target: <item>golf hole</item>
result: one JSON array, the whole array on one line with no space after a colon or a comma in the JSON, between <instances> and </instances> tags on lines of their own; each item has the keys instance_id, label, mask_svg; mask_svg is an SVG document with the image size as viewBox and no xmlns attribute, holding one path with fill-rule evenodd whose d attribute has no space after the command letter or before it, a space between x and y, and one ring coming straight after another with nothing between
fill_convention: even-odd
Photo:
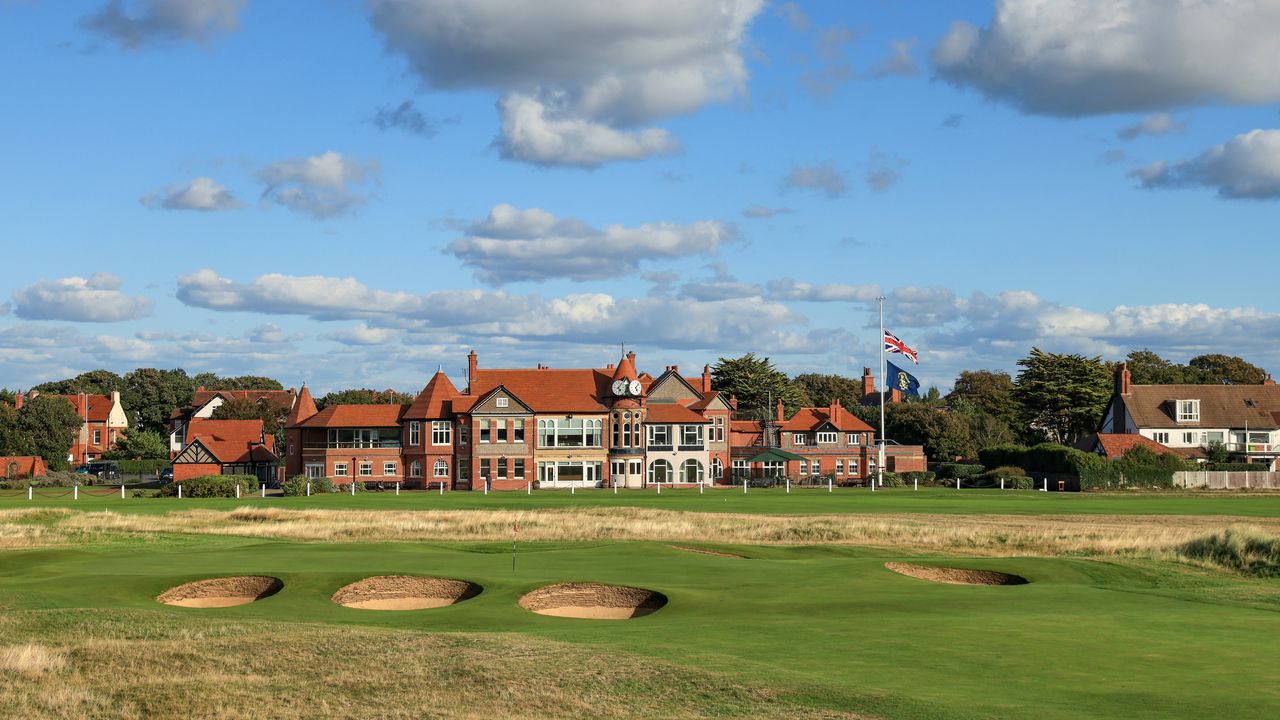
<instances>
[{"instance_id":1,"label":"golf hole","mask_svg":"<svg viewBox=\"0 0 1280 720\"><path fill-rule=\"evenodd\" d=\"M896 562L885 563L886 568L894 572L916 578L934 582L949 584L1001 586L1028 584L1028 580L1020 576L995 571L927 566Z\"/></svg>"},{"instance_id":2,"label":"golf hole","mask_svg":"<svg viewBox=\"0 0 1280 720\"><path fill-rule=\"evenodd\" d=\"M463 580L418 576L376 576L367 578L345 586L337 591L331 598L333 602L351 608L374 610L412 610L442 607L464 601L481 593L483 589L480 585Z\"/></svg>"},{"instance_id":3,"label":"golf hole","mask_svg":"<svg viewBox=\"0 0 1280 720\"><path fill-rule=\"evenodd\" d=\"M155 599L162 604L198 608L212 608L236 606L252 603L275 594L283 588L283 582L278 578L266 576L234 576L189 582L170 589Z\"/></svg>"},{"instance_id":4,"label":"golf hole","mask_svg":"<svg viewBox=\"0 0 1280 720\"><path fill-rule=\"evenodd\" d=\"M621 620L644 616L660 610L667 602L666 596L655 591L634 587L589 583L562 583L539 588L520 597L519 605L532 612L549 616L594 619Z\"/></svg>"}]
</instances>

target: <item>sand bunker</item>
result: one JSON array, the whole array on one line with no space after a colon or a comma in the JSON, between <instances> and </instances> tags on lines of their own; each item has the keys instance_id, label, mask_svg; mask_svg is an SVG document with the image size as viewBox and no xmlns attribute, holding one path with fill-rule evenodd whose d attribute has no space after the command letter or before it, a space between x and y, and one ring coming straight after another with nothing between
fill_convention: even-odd
<instances>
[{"instance_id":1,"label":"sand bunker","mask_svg":"<svg viewBox=\"0 0 1280 720\"><path fill-rule=\"evenodd\" d=\"M210 579L192 582L172 588L156 598L162 604L201 608L225 607L248 604L273 595L283 588L283 582L277 578L266 576L239 576Z\"/></svg>"},{"instance_id":2,"label":"sand bunker","mask_svg":"<svg viewBox=\"0 0 1280 720\"><path fill-rule=\"evenodd\" d=\"M1019 585L1029 583L1025 578L1015 575L993 571L916 565L907 563L890 562L885 564L886 568L897 573L929 581L950 584L981 585Z\"/></svg>"},{"instance_id":3,"label":"sand bunker","mask_svg":"<svg viewBox=\"0 0 1280 720\"><path fill-rule=\"evenodd\" d=\"M520 597L519 604L526 609L539 614L561 617L596 619L627 619L647 615L657 611L667 603L667 597L655 591L632 587L589 583L564 583L539 588Z\"/></svg>"},{"instance_id":4,"label":"sand bunker","mask_svg":"<svg viewBox=\"0 0 1280 720\"><path fill-rule=\"evenodd\" d=\"M714 556L739 559L747 559L747 556L727 552L689 546L671 545L673 549L689 552Z\"/></svg>"},{"instance_id":5,"label":"sand bunker","mask_svg":"<svg viewBox=\"0 0 1280 720\"><path fill-rule=\"evenodd\" d=\"M482 590L481 586L467 581L444 578L413 576L377 576L364 579L341 588L331 598L334 603L353 608L375 610L412 610L441 607L454 604L478 595Z\"/></svg>"}]
</instances>

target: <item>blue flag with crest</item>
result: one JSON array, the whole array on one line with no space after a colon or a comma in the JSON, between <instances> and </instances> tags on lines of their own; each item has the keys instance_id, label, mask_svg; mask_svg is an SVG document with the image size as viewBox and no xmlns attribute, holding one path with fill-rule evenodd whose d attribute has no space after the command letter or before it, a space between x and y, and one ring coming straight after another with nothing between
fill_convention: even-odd
<instances>
[{"instance_id":1,"label":"blue flag with crest","mask_svg":"<svg viewBox=\"0 0 1280 720\"><path fill-rule=\"evenodd\" d=\"M914 376L898 367L891 362L886 361L887 367L887 373L890 390L898 390L904 395L908 395L919 397L919 391L920 383Z\"/></svg>"}]
</instances>

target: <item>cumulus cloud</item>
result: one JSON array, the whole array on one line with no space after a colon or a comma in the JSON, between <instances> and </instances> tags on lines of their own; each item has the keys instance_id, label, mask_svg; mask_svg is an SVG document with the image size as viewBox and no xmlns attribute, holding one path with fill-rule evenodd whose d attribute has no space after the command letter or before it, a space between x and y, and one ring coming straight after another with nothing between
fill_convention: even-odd
<instances>
[{"instance_id":1,"label":"cumulus cloud","mask_svg":"<svg viewBox=\"0 0 1280 720\"><path fill-rule=\"evenodd\" d=\"M208 177L199 177L186 184L175 184L156 191L140 199L141 203L148 208L170 210L193 210L206 212L228 210L243 207L243 203L236 199L225 187Z\"/></svg>"},{"instance_id":2,"label":"cumulus cloud","mask_svg":"<svg viewBox=\"0 0 1280 720\"><path fill-rule=\"evenodd\" d=\"M1247 105L1280 101L1280 48L1274 40L1280 33L1280 4L1255 0L1182 1L1156 0L1085 0L1074 2L1045 2L1041 0L998 0L991 25L983 29L963 21L955 23L933 51L933 64L941 77L957 85L973 87L989 98L1008 102L1031 114L1075 116L1163 110L1218 102Z\"/></svg>"},{"instance_id":3,"label":"cumulus cloud","mask_svg":"<svg viewBox=\"0 0 1280 720\"><path fill-rule=\"evenodd\" d=\"M445 250L473 269L481 280L494 285L519 281L538 281L558 277L580 281L602 279L637 273L643 260L713 254L723 245L738 240L734 226L716 221L701 221L688 224L665 222L648 223L634 227L613 225L597 228L575 218L561 218L538 208L521 210L505 203L492 207L488 216L467 228L462 236L449 244Z\"/></svg>"},{"instance_id":4,"label":"cumulus cloud","mask_svg":"<svg viewBox=\"0 0 1280 720\"><path fill-rule=\"evenodd\" d=\"M327 151L320 155L302 158L293 158L269 164L258 171L258 177L267 185L262 197L296 212L320 219L328 218L348 213L366 204L367 196L351 188L377 179L381 169L375 161L361 162L332 151Z\"/></svg>"},{"instance_id":5,"label":"cumulus cloud","mask_svg":"<svg viewBox=\"0 0 1280 720\"><path fill-rule=\"evenodd\" d=\"M397 106L383 106L378 109L372 120L373 124L380 130L385 131L396 129L426 138L432 138L438 135L440 124L454 124L459 120L454 116L441 121L429 116L416 107L412 100L405 100Z\"/></svg>"},{"instance_id":6,"label":"cumulus cloud","mask_svg":"<svg viewBox=\"0 0 1280 720\"><path fill-rule=\"evenodd\" d=\"M101 9L81 20L83 27L128 49L136 49L149 44L172 41L189 41L206 45L216 37L237 31L239 24L239 13L248 5L248 0L133 0L109 0Z\"/></svg>"},{"instance_id":7,"label":"cumulus cloud","mask_svg":"<svg viewBox=\"0 0 1280 720\"><path fill-rule=\"evenodd\" d=\"M1184 132L1188 123L1175 120L1170 113L1156 113L1145 117L1140 122L1123 128L1117 132L1117 137L1122 140L1131 141L1143 136L1161 136L1174 132Z\"/></svg>"},{"instance_id":8,"label":"cumulus cloud","mask_svg":"<svg viewBox=\"0 0 1280 720\"><path fill-rule=\"evenodd\" d=\"M501 92L502 135L497 144L506 158L539 164L593 167L602 163L670 152L679 145L667 132L645 125L744 94L748 74L740 51L748 26L762 8L764 0L654 0L644 3L601 5L591 0L547 0L535 4L512 0L371 0L368 4L371 24L383 37L388 52L405 57L413 71L431 88L457 91L484 88Z\"/></svg>"},{"instance_id":9,"label":"cumulus cloud","mask_svg":"<svg viewBox=\"0 0 1280 720\"><path fill-rule=\"evenodd\" d=\"M1227 142L1210 148L1194 158L1174 163L1158 161L1130 173L1146 189L1201 187L1215 188L1221 197L1235 199L1273 200L1280 199L1280 130L1262 130L1258 129L1239 135Z\"/></svg>"},{"instance_id":10,"label":"cumulus cloud","mask_svg":"<svg viewBox=\"0 0 1280 720\"><path fill-rule=\"evenodd\" d=\"M61 320L81 322L114 322L134 319L150 315L153 308L152 300L139 296L130 296L121 291L121 279L114 275L100 272L85 278L76 276L55 280L42 280L15 292L12 298L15 314L21 318L33 320Z\"/></svg>"},{"instance_id":11,"label":"cumulus cloud","mask_svg":"<svg viewBox=\"0 0 1280 720\"><path fill-rule=\"evenodd\" d=\"M744 298L757 298L763 295L762 288L757 284L740 281L729 273L725 263L721 262L708 265L713 277L688 281L680 288L680 296L700 301L714 301Z\"/></svg>"},{"instance_id":12,"label":"cumulus cloud","mask_svg":"<svg viewBox=\"0 0 1280 720\"><path fill-rule=\"evenodd\" d=\"M784 188L819 191L829 199L834 199L844 195L847 188L844 174L837 170L830 161L824 161L816 165L795 166L783 180Z\"/></svg>"},{"instance_id":13,"label":"cumulus cloud","mask_svg":"<svg viewBox=\"0 0 1280 720\"><path fill-rule=\"evenodd\" d=\"M324 337L349 346L373 346L384 345L394 341L400 337L401 331L390 328L371 327L366 324L362 323L329 334Z\"/></svg>"},{"instance_id":14,"label":"cumulus cloud","mask_svg":"<svg viewBox=\"0 0 1280 720\"><path fill-rule=\"evenodd\" d=\"M788 277L768 281L768 297L776 301L821 302L874 302L882 293L880 285L853 285L837 283L827 284L815 284L797 281Z\"/></svg>"},{"instance_id":15,"label":"cumulus cloud","mask_svg":"<svg viewBox=\"0 0 1280 720\"><path fill-rule=\"evenodd\" d=\"M785 207L772 208L756 204L752 204L742 211L744 217L755 219L770 218L776 215L786 214L790 214L794 212L791 208Z\"/></svg>"}]
</instances>

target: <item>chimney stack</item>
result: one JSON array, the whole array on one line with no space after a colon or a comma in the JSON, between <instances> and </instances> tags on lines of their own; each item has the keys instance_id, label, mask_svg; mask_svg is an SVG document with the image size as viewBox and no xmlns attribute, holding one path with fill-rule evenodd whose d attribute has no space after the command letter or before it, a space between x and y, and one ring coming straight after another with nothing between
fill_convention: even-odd
<instances>
[{"instance_id":1,"label":"chimney stack","mask_svg":"<svg viewBox=\"0 0 1280 720\"><path fill-rule=\"evenodd\" d=\"M1264 378L1263 385L1276 385L1276 383L1272 376L1268 373Z\"/></svg>"},{"instance_id":2,"label":"chimney stack","mask_svg":"<svg viewBox=\"0 0 1280 720\"><path fill-rule=\"evenodd\" d=\"M113 406L118 406L120 403L120 394L118 390L113 390L110 395Z\"/></svg>"},{"instance_id":3,"label":"chimney stack","mask_svg":"<svg viewBox=\"0 0 1280 720\"><path fill-rule=\"evenodd\" d=\"M1115 384L1115 394L1126 397L1131 395L1131 374L1128 368L1127 362L1121 362L1116 371Z\"/></svg>"},{"instance_id":4,"label":"chimney stack","mask_svg":"<svg viewBox=\"0 0 1280 720\"><path fill-rule=\"evenodd\" d=\"M870 368L864 366L864 370L862 380L862 394L864 398L874 395L876 391L875 381Z\"/></svg>"},{"instance_id":5,"label":"chimney stack","mask_svg":"<svg viewBox=\"0 0 1280 720\"><path fill-rule=\"evenodd\" d=\"M476 378L478 367L478 356L474 349L468 353L468 372L467 376L468 386L468 392L471 392L471 388L474 384Z\"/></svg>"},{"instance_id":6,"label":"chimney stack","mask_svg":"<svg viewBox=\"0 0 1280 720\"><path fill-rule=\"evenodd\" d=\"M712 386L712 377L710 365L706 364L704 367L702 375L702 385L701 389L704 394L710 393Z\"/></svg>"},{"instance_id":7,"label":"chimney stack","mask_svg":"<svg viewBox=\"0 0 1280 720\"><path fill-rule=\"evenodd\" d=\"M24 404L24 395L20 389L15 395L15 400L14 404L15 410L21 410Z\"/></svg>"},{"instance_id":8,"label":"chimney stack","mask_svg":"<svg viewBox=\"0 0 1280 720\"><path fill-rule=\"evenodd\" d=\"M785 422L785 410L783 402L780 398L776 405L776 420L779 422Z\"/></svg>"}]
</instances>

